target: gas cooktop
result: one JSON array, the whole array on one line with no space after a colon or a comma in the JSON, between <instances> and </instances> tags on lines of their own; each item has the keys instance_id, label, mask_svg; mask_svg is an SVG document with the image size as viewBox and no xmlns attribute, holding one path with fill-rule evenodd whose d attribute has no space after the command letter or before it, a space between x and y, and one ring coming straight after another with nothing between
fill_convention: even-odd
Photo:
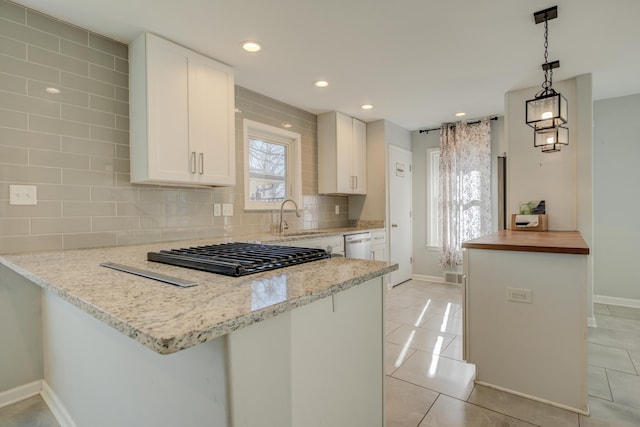
<instances>
[{"instance_id":1,"label":"gas cooktop","mask_svg":"<svg viewBox=\"0 0 640 427\"><path fill-rule=\"evenodd\" d=\"M248 243L226 243L228 244L209 245L178 249L164 250L157 252L148 252L147 260L183 267L211 272L236 277L285 267L323 259L330 258L330 254L322 249L306 248Z\"/></svg>"}]
</instances>

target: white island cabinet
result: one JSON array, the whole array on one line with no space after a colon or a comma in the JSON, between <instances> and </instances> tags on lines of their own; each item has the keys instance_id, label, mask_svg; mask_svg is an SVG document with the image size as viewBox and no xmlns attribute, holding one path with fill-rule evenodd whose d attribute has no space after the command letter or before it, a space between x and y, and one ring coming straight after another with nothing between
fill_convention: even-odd
<instances>
[{"instance_id":1,"label":"white island cabinet","mask_svg":"<svg viewBox=\"0 0 640 427\"><path fill-rule=\"evenodd\" d=\"M230 67L171 42L149 33L144 33L130 45L130 55L131 183L161 183L177 185L235 185L235 175L234 76Z\"/></svg>"},{"instance_id":2,"label":"white island cabinet","mask_svg":"<svg viewBox=\"0 0 640 427\"><path fill-rule=\"evenodd\" d=\"M558 231L538 232L505 230L463 243L465 280L464 293L464 359L476 365L477 383L584 414L588 414L587 360L587 260L589 249L578 231Z\"/></svg>"},{"instance_id":3,"label":"white island cabinet","mask_svg":"<svg viewBox=\"0 0 640 427\"><path fill-rule=\"evenodd\" d=\"M348 194L365 195L367 190L366 185L367 180L366 173L366 123L338 112L329 112L318 116L318 186L320 194Z\"/></svg>"}]
</instances>

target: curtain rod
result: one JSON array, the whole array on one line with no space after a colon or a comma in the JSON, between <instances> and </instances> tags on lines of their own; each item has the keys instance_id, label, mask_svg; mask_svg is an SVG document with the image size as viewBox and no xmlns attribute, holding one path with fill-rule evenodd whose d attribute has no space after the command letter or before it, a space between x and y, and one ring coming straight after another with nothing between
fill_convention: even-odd
<instances>
[{"instance_id":1,"label":"curtain rod","mask_svg":"<svg viewBox=\"0 0 640 427\"><path fill-rule=\"evenodd\" d=\"M440 130L442 128L434 128L430 129L421 129L420 128L419 133L428 133L434 131ZM467 122L467 124L476 124L481 122L481 120L479 120L475 121ZM489 118L491 121L496 120L499 118L497 116L493 116Z\"/></svg>"}]
</instances>

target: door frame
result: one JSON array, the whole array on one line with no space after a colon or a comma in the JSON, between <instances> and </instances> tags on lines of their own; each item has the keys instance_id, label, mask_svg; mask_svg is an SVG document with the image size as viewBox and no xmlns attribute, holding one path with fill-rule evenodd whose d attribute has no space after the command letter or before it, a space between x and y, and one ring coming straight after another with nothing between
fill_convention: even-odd
<instances>
[{"instance_id":1,"label":"door frame","mask_svg":"<svg viewBox=\"0 0 640 427\"><path fill-rule=\"evenodd\" d=\"M391 211L391 182L393 170L391 163L391 151L394 150L407 154L411 158L412 163L413 152L409 150L393 144L387 144L386 166L387 177L386 206L386 216L387 220L385 225L387 230L388 242L387 248L388 252L388 259L391 263L392 252ZM413 204L412 191L409 192L410 202L410 211L409 232L410 240L409 245L411 252L411 261L413 258L413 236L412 232L413 228ZM393 273L389 273L389 280L387 283L387 288L391 289L394 285L391 278ZM411 171L411 186L413 186L412 177L412 168Z\"/></svg>"}]
</instances>

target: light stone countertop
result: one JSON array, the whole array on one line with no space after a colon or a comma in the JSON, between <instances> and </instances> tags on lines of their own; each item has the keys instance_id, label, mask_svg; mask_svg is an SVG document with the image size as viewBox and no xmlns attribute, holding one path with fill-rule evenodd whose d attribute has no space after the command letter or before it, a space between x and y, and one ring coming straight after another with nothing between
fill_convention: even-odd
<instances>
[{"instance_id":1,"label":"light stone countertop","mask_svg":"<svg viewBox=\"0 0 640 427\"><path fill-rule=\"evenodd\" d=\"M289 237L266 239L267 235L238 238L226 238L181 242L168 242L145 245L6 255L0 257L0 263L47 290L158 353L169 354L213 339L233 331L336 293L398 269L397 264L341 258L326 259L237 278L147 261L147 251L238 241L257 240L286 243ZM113 262L199 282L197 286L183 288L99 266L104 262ZM314 234L307 237L324 237L332 234L328 229L326 234ZM306 236L294 236L298 241Z\"/></svg>"}]
</instances>

